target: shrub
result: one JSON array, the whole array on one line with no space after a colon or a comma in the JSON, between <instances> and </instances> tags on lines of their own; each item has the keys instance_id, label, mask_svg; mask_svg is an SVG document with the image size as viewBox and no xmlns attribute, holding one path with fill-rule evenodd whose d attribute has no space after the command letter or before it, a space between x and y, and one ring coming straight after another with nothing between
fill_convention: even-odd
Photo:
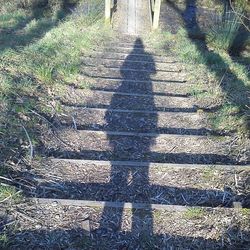
<instances>
[{"instance_id":1,"label":"shrub","mask_svg":"<svg viewBox=\"0 0 250 250\"><path fill-rule=\"evenodd\" d=\"M206 39L208 44L213 47L217 49L221 49L227 51L229 51L233 44L237 35L239 29L241 25L241 23L239 19L239 16L234 13L233 11L229 10L229 7L226 7L225 12L220 16L217 19L214 26L210 28L210 29L207 34ZM240 10L241 9L238 9L238 14Z\"/></svg>"}]
</instances>

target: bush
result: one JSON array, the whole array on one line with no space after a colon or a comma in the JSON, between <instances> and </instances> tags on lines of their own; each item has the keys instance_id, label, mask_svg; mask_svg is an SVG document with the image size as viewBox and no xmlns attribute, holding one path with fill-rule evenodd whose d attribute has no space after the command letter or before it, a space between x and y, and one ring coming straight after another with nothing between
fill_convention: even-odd
<instances>
[{"instance_id":1,"label":"bush","mask_svg":"<svg viewBox=\"0 0 250 250\"><path fill-rule=\"evenodd\" d=\"M241 23L238 16L232 11L227 7L225 11L218 19L215 23L214 27L211 27L207 34L206 39L208 44L213 47L219 49L226 50L224 51L229 51L233 44L238 33L238 31L241 25Z\"/></svg>"}]
</instances>

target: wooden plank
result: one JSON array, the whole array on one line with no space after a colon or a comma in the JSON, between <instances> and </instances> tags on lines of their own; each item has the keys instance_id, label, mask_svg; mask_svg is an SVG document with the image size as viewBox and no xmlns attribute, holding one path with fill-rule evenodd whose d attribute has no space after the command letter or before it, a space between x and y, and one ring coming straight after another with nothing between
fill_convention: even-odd
<instances>
[{"instance_id":1,"label":"wooden plank","mask_svg":"<svg viewBox=\"0 0 250 250\"><path fill-rule=\"evenodd\" d=\"M114 61L124 62L126 59L126 62L135 63L139 63L144 64L142 63L153 64L159 64L163 65L165 64L167 68L168 66L168 64L174 64L181 63L175 60L177 59L172 59L172 61L168 60L170 61L147 61L139 60L141 61L135 60L130 60L125 58L125 59L108 58L97 56L93 56L93 55L91 56L86 56L83 58L97 59L99 60Z\"/></svg>"},{"instance_id":2,"label":"wooden plank","mask_svg":"<svg viewBox=\"0 0 250 250\"><path fill-rule=\"evenodd\" d=\"M163 93L146 94L133 93L125 92L118 92L103 90L97 90L93 89L89 90L90 89L86 90L89 93L91 91L96 93L105 94L117 95L126 96L138 97L153 98L157 96L158 97L162 97L167 98L172 97L168 95ZM181 96L181 98L188 98L188 96ZM81 90L84 91L84 90L85 89Z\"/></svg>"},{"instance_id":3,"label":"wooden plank","mask_svg":"<svg viewBox=\"0 0 250 250\"><path fill-rule=\"evenodd\" d=\"M151 133L147 133L133 132L129 132L111 131L107 131L89 130L79 130L79 132L83 132L87 134L89 133L92 134L97 134L103 136L117 136L136 137L147 137L162 138L173 138L177 140L180 138L195 138L208 139L209 137L207 136L199 135L175 134L169 134ZM222 136L218 136L219 139Z\"/></svg>"},{"instance_id":4,"label":"wooden plank","mask_svg":"<svg viewBox=\"0 0 250 250\"><path fill-rule=\"evenodd\" d=\"M158 115L162 114L166 115L172 112L166 111L156 111L140 110L135 110L119 109L110 109L101 108L87 107L81 107L82 109L94 111L102 111L109 112L126 113L143 114L154 114ZM196 114L196 112L188 112L188 114ZM178 112L181 113L186 113L184 112ZM175 113L177 112L173 112L171 113ZM67 106L66 104L65 106Z\"/></svg>"},{"instance_id":5,"label":"wooden plank","mask_svg":"<svg viewBox=\"0 0 250 250\"><path fill-rule=\"evenodd\" d=\"M150 204L146 203L138 203L116 202L95 201L87 200L83 200L63 199L59 199L37 198L31 198L30 200L36 203L41 204L48 205L52 205L57 206L55 205L70 206L79 206L88 207L103 208L105 207L123 209L146 209L144 210L153 209L159 209L172 212L177 211L185 211L189 209L186 206L172 205Z\"/></svg>"},{"instance_id":6,"label":"wooden plank","mask_svg":"<svg viewBox=\"0 0 250 250\"><path fill-rule=\"evenodd\" d=\"M249 170L250 172L250 165L217 165L209 164L211 165L199 164L183 164L161 163L144 162L130 161L111 161L91 160L71 159L67 159L51 158L49 160L55 163L62 162L87 165L92 164L98 166L121 166L138 167L155 168L159 168L182 169L198 169L203 170L209 168L219 170Z\"/></svg>"}]
</instances>

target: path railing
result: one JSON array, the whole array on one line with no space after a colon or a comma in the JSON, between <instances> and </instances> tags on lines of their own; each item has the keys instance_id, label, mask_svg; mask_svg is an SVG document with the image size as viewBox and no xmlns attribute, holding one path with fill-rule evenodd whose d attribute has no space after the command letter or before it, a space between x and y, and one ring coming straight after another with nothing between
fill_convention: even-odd
<instances>
[{"instance_id":1,"label":"path railing","mask_svg":"<svg viewBox=\"0 0 250 250\"><path fill-rule=\"evenodd\" d=\"M158 28L159 26L160 11L161 5L161 1L163 0L149 0L150 2L150 9L152 24L152 29L154 30Z\"/></svg>"},{"instance_id":2,"label":"path railing","mask_svg":"<svg viewBox=\"0 0 250 250\"><path fill-rule=\"evenodd\" d=\"M115 5L116 5L116 0L105 0L105 22L109 24L111 23L111 21Z\"/></svg>"},{"instance_id":3,"label":"path railing","mask_svg":"<svg viewBox=\"0 0 250 250\"><path fill-rule=\"evenodd\" d=\"M161 1L163 0L149 0L150 8L150 12L152 24L152 29L154 30L158 28L159 26L160 11L161 5ZM111 23L112 16L114 11L117 0L105 0L105 22L109 24ZM120 1L124 1L126 0L122 0Z\"/></svg>"}]
</instances>

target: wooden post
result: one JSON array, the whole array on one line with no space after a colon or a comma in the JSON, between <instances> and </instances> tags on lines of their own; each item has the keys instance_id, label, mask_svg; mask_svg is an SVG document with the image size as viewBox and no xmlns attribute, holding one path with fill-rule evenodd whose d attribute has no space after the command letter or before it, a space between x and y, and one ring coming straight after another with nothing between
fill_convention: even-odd
<instances>
[{"instance_id":1,"label":"wooden post","mask_svg":"<svg viewBox=\"0 0 250 250\"><path fill-rule=\"evenodd\" d=\"M153 13L154 11L155 0L151 0L151 9Z\"/></svg>"},{"instance_id":2,"label":"wooden post","mask_svg":"<svg viewBox=\"0 0 250 250\"><path fill-rule=\"evenodd\" d=\"M106 23L110 23L111 15L111 0L105 0L105 21Z\"/></svg>"},{"instance_id":3,"label":"wooden post","mask_svg":"<svg viewBox=\"0 0 250 250\"><path fill-rule=\"evenodd\" d=\"M159 25L160 12L161 4L161 0L155 0L154 8L153 23L153 30L157 29Z\"/></svg>"}]
</instances>

